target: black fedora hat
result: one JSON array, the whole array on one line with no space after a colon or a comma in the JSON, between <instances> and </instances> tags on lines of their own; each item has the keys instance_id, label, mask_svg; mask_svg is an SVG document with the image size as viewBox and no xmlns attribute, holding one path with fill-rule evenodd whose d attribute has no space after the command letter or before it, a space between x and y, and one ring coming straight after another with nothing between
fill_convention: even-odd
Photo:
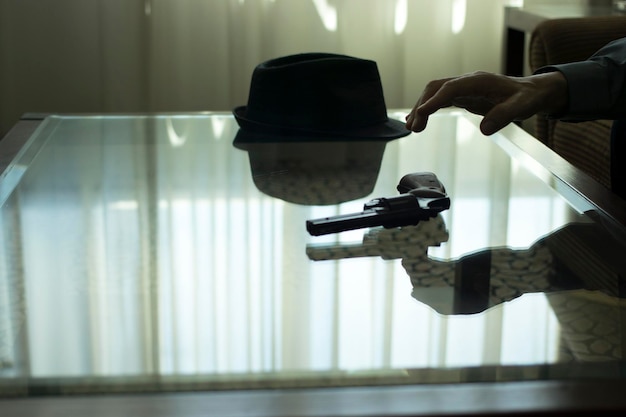
<instances>
[{"instance_id":1,"label":"black fedora hat","mask_svg":"<svg viewBox=\"0 0 626 417\"><path fill-rule=\"evenodd\" d=\"M388 118L378 66L374 61L330 53L304 53L273 59L260 64L253 70L247 105L234 108L233 113L241 129L259 134L327 136L364 139L394 139L410 134L403 122Z\"/></svg>"}]
</instances>

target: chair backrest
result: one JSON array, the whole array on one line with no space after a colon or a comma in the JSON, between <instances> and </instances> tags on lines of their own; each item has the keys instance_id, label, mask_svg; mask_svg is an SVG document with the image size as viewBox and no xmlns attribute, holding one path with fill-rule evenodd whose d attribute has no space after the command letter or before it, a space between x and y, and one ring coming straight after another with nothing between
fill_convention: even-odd
<instances>
[{"instance_id":1,"label":"chair backrest","mask_svg":"<svg viewBox=\"0 0 626 417\"><path fill-rule=\"evenodd\" d=\"M572 18L567 18L548 20L544 21L537 25L531 36L529 51L529 60L530 66L533 71L542 66L579 61L587 59L603 46L612 41L626 36L626 15L615 16Z\"/></svg>"},{"instance_id":2,"label":"chair backrest","mask_svg":"<svg viewBox=\"0 0 626 417\"><path fill-rule=\"evenodd\" d=\"M604 16L547 20L537 25L531 36L528 54L530 68L533 72L544 66L580 61L587 59L603 46L612 41L626 36L626 15ZM610 141L611 121L602 120L572 124L536 117L534 135L545 144L608 187L611 187L610 168Z\"/></svg>"}]
</instances>

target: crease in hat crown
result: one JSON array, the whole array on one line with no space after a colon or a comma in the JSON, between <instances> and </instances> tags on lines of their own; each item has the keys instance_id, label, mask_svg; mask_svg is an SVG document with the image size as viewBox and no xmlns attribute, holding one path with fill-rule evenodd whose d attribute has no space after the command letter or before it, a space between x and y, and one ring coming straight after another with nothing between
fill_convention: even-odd
<instances>
[{"instance_id":1,"label":"crease in hat crown","mask_svg":"<svg viewBox=\"0 0 626 417\"><path fill-rule=\"evenodd\" d=\"M233 112L241 129L253 132L280 135L297 135L308 134L326 136L391 139L410 134L402 122L388 118L380 76L376 62L344 55L325 53L304 53L276 58L259 64L253 71L247 105L235 108Z\"/></svg>"}]
</instances>

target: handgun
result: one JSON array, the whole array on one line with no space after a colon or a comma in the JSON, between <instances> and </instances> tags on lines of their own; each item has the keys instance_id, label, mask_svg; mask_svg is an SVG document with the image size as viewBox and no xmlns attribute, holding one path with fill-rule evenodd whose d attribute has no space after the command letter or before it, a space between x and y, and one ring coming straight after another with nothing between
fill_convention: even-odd
<instances>
[{"instance_id":1,"label":"handgun","mask_svg":"<svg viewBox=\"0 0 626 417\"><path fill-rule=\"evenodd\" d=\"M397 189L401 194L397 196L376 198L364 204L362 212L320 218L306 221L306 228L311 235L316 236L369 227L382 226L386 228L392 228L417 224L421 221L430 219L450 207L450 200L443 185L433 172L419 172L405 175L398 184Z\"/></svg>"}]
</instances>

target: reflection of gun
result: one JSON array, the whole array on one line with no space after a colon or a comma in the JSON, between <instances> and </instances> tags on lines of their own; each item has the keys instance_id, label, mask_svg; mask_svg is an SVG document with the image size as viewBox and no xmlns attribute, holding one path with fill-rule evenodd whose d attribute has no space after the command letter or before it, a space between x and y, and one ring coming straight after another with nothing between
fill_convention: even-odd
<instances>
[{"instance_id":1,"label":"reflection of gun","mask_svg":"<svg viewBox=\"0 0 626 417\"><path fill-rule=\"evenodd\" d=\"M421 222L417 225L391 229L375 228L366 233L361 243L307 244L306 251L308 258L315 261L377 256L386 259L401 259L402 266L410 277L414 297L442 314L473 314L531 292L551 292L578 289L601 292L612 297L626 298L626 264L619 246L606 231L592 223L572 223L540 239L527 249L514 249L506 247L487 248L452 260L431 259L428 255L428 249L448 240L448 234L440 214L427 221Z\"/></svg>"},{"instance_id":2,"label":"reflection of gun","mask_svg":"<svg viewBox=\"0 0 626 417\"><path fill-rule=\"evenodd\" d=\"M538 240L528 249L518 250L506 247L489 248L450 260L439 260L428 257L428 248L447 241L448 235L442 219L440 215L417 225L393 229L373 228L364 234L363 241L358 243L308 244L305 251L310 259L316 261L345 259L358 257L379 256L385 259L402 258L402 266L409 275L413 289L411 294L416 300L443 315L476 314L529 293L544 293L559 323L561 340L559 350L566 360L574 358L579 361L594 362L625 359L626 345L623 337L615 337L623 334L623 319L626 312L626 265L621 244L606 230L593 223L572 223Z\"/></svg>"},{"instance_id":3,"label":"reflection of gun","mask_svg":"<svg viewBox=\"0 0 626 417\"><path fill-rule=\"evenodd\" d=\"M435 247L448 240L448 231L440 214L416 225L390 229L374 228L367 232L360 243L308 244L305 250L309 259L317 261L379 256L386 260L401 259L402 266L409 276L413 287L413 297L442 314L472 314L483 311L490 307L518 297L526 292L535 292L567 288L554 282L553 256L543 240L527 250L515 250L508 248L492 248L465 255L461 258L447 261L429 258L428 247ZM568 284L568 277L562 277L563 284ZM569 284L578 288L578 281Z\"/></svg>"},{"instance_id":4,"label":"reflection of gun","mask_svg":"<svg viewBox=\"0 0 626 417\"><path fill-rule=\"evenodd\" d=\"M443 185L433 173L425 172L405 175L401 180L397 188L401 195L387 198L376 198L366 203L362 212L315 219L306 221L307 232L315 236L368 227L381 226L389 228L416 224L423 220L427 220L450 207L450 200Z\"/></svg>"}]
</instances>

